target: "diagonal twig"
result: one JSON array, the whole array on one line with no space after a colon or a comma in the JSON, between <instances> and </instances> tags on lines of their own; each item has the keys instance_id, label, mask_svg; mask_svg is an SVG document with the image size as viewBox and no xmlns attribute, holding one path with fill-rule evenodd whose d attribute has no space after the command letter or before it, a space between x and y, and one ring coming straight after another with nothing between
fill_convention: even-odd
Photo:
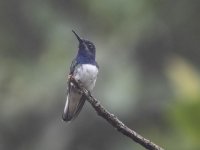
<instances>
[{"instance_id":1,"label":"diagonal twig","mask_svg":"<svg viewBox=\"0 0 200 150\"><path fill-rule=\"evenodd\" d=\"M133 130L129 128L113 114L112 114L103 107L98 100L95 99L90 93L90 92L85 89L81 84L82 83L78 83L74 78L70 78L69 82L70 82L74 83L75 87L76 85L80 90L86 97L88 102L91 104L98 114L98 115L102 117L106 120L115 128L120 132L130 138L134 141L138 143L145 148L149 150L164 150L164 149L147 139L142 136Z\"/></svg>"}]
</instances>

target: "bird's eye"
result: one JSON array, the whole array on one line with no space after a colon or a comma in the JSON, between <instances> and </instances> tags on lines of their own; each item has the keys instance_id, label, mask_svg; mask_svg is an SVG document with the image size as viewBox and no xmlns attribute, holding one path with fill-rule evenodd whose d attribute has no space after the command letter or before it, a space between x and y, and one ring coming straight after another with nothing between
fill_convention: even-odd
<instances>
[{"instance_id":1,"label":"bird's eye","mask_svg":"<svg viewBox=\"0 0 200 150\"><path fill-rule=\"evenodd\" d=\"M90 44L88 45L89 49L92 49L92 45Z\"/></svg>"}]
</instances>

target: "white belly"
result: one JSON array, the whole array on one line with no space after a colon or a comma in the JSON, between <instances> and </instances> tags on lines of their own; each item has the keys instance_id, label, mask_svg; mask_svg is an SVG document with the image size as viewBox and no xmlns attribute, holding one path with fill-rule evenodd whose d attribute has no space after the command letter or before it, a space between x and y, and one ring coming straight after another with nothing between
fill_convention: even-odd
<instances>
[{"instance_id":1,"label":"white belly","mask_svg":"<svg viewBox=\"0 0 200 150\"><path fill-rule=\"evenodd\" d=\"M98 73L98 68L96 66L88 64L82 64L84 65L77 66L74 72L74 77L76 80L81 82L86 89L90 91L94 88Z\"/></svg>"}]
</instances>

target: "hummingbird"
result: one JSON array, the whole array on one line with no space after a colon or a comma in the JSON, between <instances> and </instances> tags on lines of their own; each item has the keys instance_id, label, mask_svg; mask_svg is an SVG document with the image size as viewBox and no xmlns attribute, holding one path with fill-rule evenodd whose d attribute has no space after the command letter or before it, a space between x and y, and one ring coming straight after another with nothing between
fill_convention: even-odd
<instances>
[{"instance_id":1,"label":"hummingbird","mask_svg":"<svg viewBox=\"0 0 200 150\"><path fill-rule=\"evenodd\" d=\"M69 81L71 77L72 78L73 78L80 83L85 88L90 92L92 91L95 85L99 69L99 67L95 59L96 55L96 50L95 45L91 42L82 38L80 38L78 34L73 30L72 31L76 37L79 43L79 46L77 54L75 58L74 58L70 67L70 70L68 78L68 82L67 95L64 110L62 117L63 121L70 121L76 118L80 112L85 102L86 98L80 91L73 83Z\"/></svg>"}]
</instances>

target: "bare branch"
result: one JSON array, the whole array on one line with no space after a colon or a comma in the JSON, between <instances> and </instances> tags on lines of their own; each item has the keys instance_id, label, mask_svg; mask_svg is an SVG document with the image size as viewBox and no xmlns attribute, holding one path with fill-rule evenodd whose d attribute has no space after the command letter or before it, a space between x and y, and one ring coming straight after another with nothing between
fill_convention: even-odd
<instances>
[{"instance_id":1,"label":"bare branch","mask_svg":"<svg viewBox=\"0 0 200 150\"><path fill-rule=\"evenodd\" d=\"M90 92L85 89L81 84L82 83L77 83L75 79L71 77L69 82L70 82L74 83L87 98L87 101L91 104L98 114L98 115L102 117L106 120L115 128L120 132L130 138L134 141L138 143L142 146L149 150L165 150L154 143L147 139L143 137L139 134L133 130L132 130L129 128L113 114L112 114L103 107L98 100L95 99L90 93Z\"/></svg>"}]
</instances>

